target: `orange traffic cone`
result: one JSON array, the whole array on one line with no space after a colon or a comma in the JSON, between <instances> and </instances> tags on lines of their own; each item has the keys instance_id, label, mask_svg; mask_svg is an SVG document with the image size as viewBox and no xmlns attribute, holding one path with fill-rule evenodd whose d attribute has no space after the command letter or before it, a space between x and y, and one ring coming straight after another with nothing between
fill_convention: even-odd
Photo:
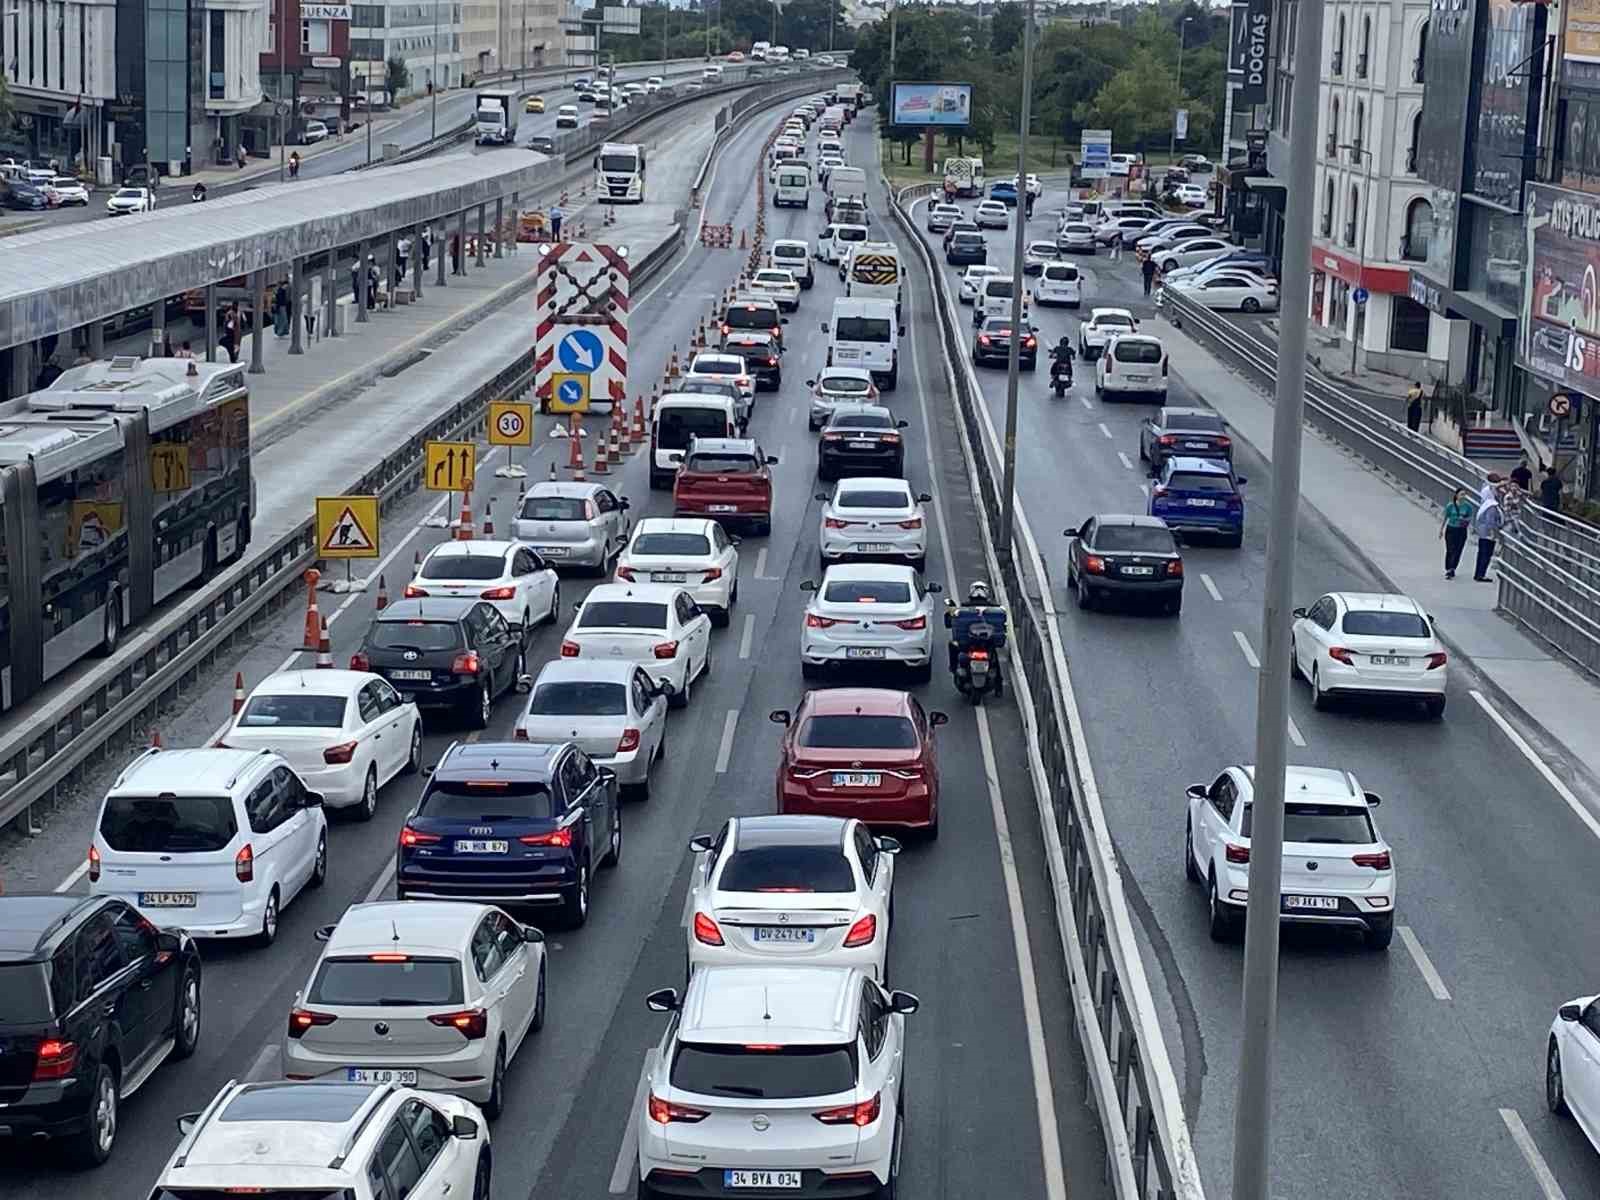
<instances>
[{"instance_id":1,"label":"orange traffic cone","mask_svg":"<svg viewBox=\"0 0 1600 1200\"><path fill-rule=\"evenodd\" d=\"M149 748L159 750L164 748L162 736L158 728L152 728Z\"/></svg>"},{"instance_id":2,"label":"orange traffic cone","mask_svg":"<svg viewBox=\"0 0 1600 1200\"><path fill-rule=\"evenodd\" d=\"M455 540L472 540L474 536L470 493L463 492L460 515L455 530Z\"/></svg>"},{"instance_id":3,"label":"orange traffic cone","mask_svg":"<svg viewBox=\"0 0 1600 1200\"><path fill-rule=\"evenodd\" d=\"M246 697L243 681L242 672L236 672L235 683L232 704L232 715L237 717L245 705Z\"/></svg>"},{"instance_id":4,"label":"orange traffic cone","mask_svg":"<svg viewBox=\"0 0 1600 1200\"><path fill-rule=\"evenodd\" d=\"M642 397L636 396L632 433L632 439L636 444L642 445L647 438Z\"/></svg>"},{"instance_id":5,"label":"orange traffic cone","mask_svg":"<svg viewBox=\"0 0 1600 1200\"><path fill-rule=\"evenodd\" d=\"M746 232L743 228L741 228L739 245L738 248L743 250L748 248L748 242Z\"/></svg>"},{"instance_id":6,"label":"orange traffic cone","mask_svg":"<svg viewBox=\"0 0 1600 1200\"><path fill-rule=\"evenodd\" d=\"M608 432L607 445L607 459L609 464L620 464L622 460L619 426L614 420Z\"/></svg>"},{"instance_id":7,"label":"orange traffic cone","mask_svg":"<svg viewBox=\"0 0 1600 1200\"><path fill-rule=\"evenodd\" d=\"M381 573L378 582L378 586L376 600L376 611L383 611L387 607L389 602L385 578Z\"/></svg>"},{"instance_id":8,"label":"orange traffic cone","mask_svg":"<svg viewBox=\"0 0 1600 1200\"><path fill-rule=\"evenodd\" d=\"M593 473L597 475L604 475L609 474L609 470L607 454L607 439L603 436L596 438L597 443L593 469Z\"/></svg>"},{"instance_id":9,"label":"orange traffic cone","mask_svg":"<svg viewBox=\"0 0 1600 1200\"><path fill-rule=\"evenodd\" d=\"M322 618L320 626L319 640L315 665L316 669L332 669L334 665L331 653L331 643L326 618Z\"/></svg>"},{"instance_id":10,"label":"orange traffic cone","mask_svg":"<svg viewBox=\"0 0 1600 1200\"><path fill-rule=\"evenodd\" d=\"M486 540L494 537L494 528L492 512L493 497L486 502L482 535Z\"/></svg>"},{"instance_id":11,"label":"orange traffic cone","mask_svg":"<svg viewBox=\"0 0 1600 1200\"><path fill-rule=\"evenodd\" d=\"M320 617L316 592L321 576L317 569L313 568L305 572L304 578L308 586L308 602L305 620L303 650L314 650L317 646Z\"/></svg>"}]
</instances>

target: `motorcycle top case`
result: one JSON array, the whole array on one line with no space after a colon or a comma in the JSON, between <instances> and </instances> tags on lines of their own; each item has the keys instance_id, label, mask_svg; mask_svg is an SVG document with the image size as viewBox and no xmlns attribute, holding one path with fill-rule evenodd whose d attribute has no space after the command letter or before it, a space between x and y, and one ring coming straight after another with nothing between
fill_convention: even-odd
<instances>
[{"instance_id":1,"label":"motorcycle top case","mask_svg":"<svg viewBox=\"0 0 1600 1200\"><path fill-rule=\"evenodd\" d=\"M997 607L961 608L952 615L951 630L953 639L959 646L966 647L981 645L998 648L1006 645L1006 611Z\"/></svg>"}]
</instances>

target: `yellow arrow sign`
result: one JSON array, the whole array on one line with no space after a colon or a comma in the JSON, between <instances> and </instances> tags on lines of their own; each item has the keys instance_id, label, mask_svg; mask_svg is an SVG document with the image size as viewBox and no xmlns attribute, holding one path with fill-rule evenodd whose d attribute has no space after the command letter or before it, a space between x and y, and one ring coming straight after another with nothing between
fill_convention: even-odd
<instances>
[{"instance_id":1,"label":"yellow arrow sign","mask_svg":"<svg viewBox=\"0 0 1600 1200\"><path fill-rule=\"evenodd\" d=\"M426 443L424 486L429 490L450 492L472 490L475 475L476 444L469 442L453 442L431 441Z\"/></svg>"},{"instance_id":2,"label":"yellow arrow sign","mask_svg":"<svg viewBox=\"0 0 1600 1200\"><path fill-rule=\"evenodd\" d=\"M552 373L548 411L555 413L587 412L590 404L590 376L585 373Z\"/></svg>"}]
</instances>

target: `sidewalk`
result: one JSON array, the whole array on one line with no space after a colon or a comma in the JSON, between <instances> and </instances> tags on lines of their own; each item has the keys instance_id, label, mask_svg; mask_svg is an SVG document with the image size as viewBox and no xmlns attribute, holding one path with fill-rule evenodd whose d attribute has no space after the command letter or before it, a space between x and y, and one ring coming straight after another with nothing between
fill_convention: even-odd
<instances>
[{"instance_id":1,"label":"sidewalk","mask_svg":"<svg viewBox=\"0 0 1600 1200\"><path fill-rule=\"evenodd\" d=\"M165 186L170 187L176 184L192 188L195 182L203 182L209 189L222 185L253 182L269 176L275 180L280 169L279 158L280 147L273 145L265 158L250 156L244 169L230 164L200 168L176 180L167 180ZM282 150L285 162L289 153L298 153L303 162L348 145L357 139L365 139L367 135L365 124L358 124L342 134L331 136L313 145L290 144ZM370 114L373 141L376 146L388 130L414 115L414 109L403 107L374 115Z\"/></svg>"},{"instance_id":2,"label":"sidewalk","mask_svg":"<svg viewBox=\"0 0 1600 1200\"><path fill-rule=\"evenodd\" d=\"M1398 489L1360 459L1307 428L1303 443L1301 497L1318 518L1394 590L1413 596L1437 620L1438 632L1452 652L1466 659L1496 692L1538 726L1567 759L1587 772L1591 789L1600 789L1600 685L1494 611L1497 588L1474 583L1465 575L1446 582L1442 572L1443 546L1438 537L1440 517L1436 508ZM1169 325L1161 333L1175 372L1183 376L1231 426L1234 432L1270 461L1274 407L1269 397L1251 382L1230 371L1198 343Z\"/></svg>"},{"instance_id":3,"label":"sidewalk","mask_svg":"<svg viewBox=\"0 0 1600 1200\"><path fill-rule=\"evenodd\" d=\"M1414 380L1409 378L1360 366L1352 370L1350 362L1350 343L1316 321L1308 320L1308 366L1329 382L1342 386L1357 398L1396 420L1404 420L1407 392ZM1277 348L1281 314L1263 318L1257 326L1261 334Z\"/></svg>"}]
</instances>

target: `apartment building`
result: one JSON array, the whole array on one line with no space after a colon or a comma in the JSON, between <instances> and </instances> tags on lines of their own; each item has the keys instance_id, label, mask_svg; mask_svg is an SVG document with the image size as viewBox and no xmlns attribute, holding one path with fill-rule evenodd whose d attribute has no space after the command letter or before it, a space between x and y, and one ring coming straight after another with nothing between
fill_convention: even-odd
<instances>
[{"instance_id":1,"label":"apartment building","mask_svg":"<svg viewBox=\"0 0 1600 1200\"><path fill-rule=\"evenodd\" d=\"M460 85L464 69L469 74L476 68L464 66L462 44L465 5L441 0L389 0L377 3L355 3L351 10L351 72L356 94L370 93L375 103L381 99L380 94L398 94L395 98L427 94L430 84L446 88ZM400 58L407 66L409 79L404 89L389 88L386 65L391 58Z\"/></svg>"}]
</instances>

